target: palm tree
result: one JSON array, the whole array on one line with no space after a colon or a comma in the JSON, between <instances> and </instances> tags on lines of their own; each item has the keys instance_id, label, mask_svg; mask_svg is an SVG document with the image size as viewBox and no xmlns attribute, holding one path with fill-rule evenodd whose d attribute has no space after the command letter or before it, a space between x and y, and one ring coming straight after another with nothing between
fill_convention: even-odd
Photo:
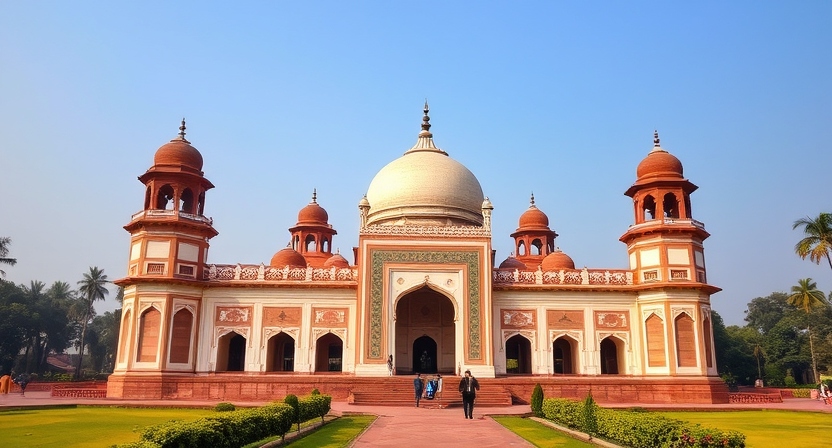
<instances>
[{"instance_id":1,"label":"palm tree","mask_svg":"<svg viewBox=\"0 0 832 448\"><path fill-rule=\"evenodd\" d=\"M82 328L80 340L79 359L75 374L76 379L80 377L82 363L85 346L85 336L88 322L93 312L93 303L97 300L103 300L109 292L105 285L109 282L107 276L102 269L95 267L90 267L89 273L84 273L84 278L78 282L80 297L86 306L84 317L82 323Z\"/></svg>"},{"instance_id":2,"label":"palm tree","mask_svg":"<svg viewBox=\"0 0 832 448\"><path fill-rule=\"evenodd\" d=\"M803 259L807 258L819 265L821 259L826 259L832 269L832 257L829 256L832 251L832 214L823 212L813 219L809 217L802 218L794 222L793 226L793 230L802 226L805 237L798 242L795 246L795 253Z\"/></svg>"},{"instance_id":3,"label":"palm tree","mask_svg":"<svg viewBox=\"0 0 832 448\"><path fill-rule=\"evenodd\" d=\"M810 278L799 279L798 284L791 288L792 294L788 297L787 302L791 305L803 310L809 315L813 309L828 305L826 298L822 291L818 290L816 283ZM813 369L814 381L818 381L819 377L817 372L816 359L813 344L813 337L810 324L807 320L807 330L809 335L810 349Z\"/></svg>"},{"instance_id":4,"label":"palm tree","mask_svg":"<svg viewBox=\"0 0 832 448\"><path fill-rule=\"evenodd\" d=\"M11 243L11 239L8 237L0 237L0 264L6 264L12 266L16 265L17 259L8 257L9 251L9 247ZM0 276L5 277L5 271L0 269Z\"/></svg>"},{"instance_id":5,"label":"palm tree","mask_svg":"<svg viewBox=\"0 0 832 448\"><path fill-rule=\"evenodd\" d=\"M761 345L759 339L755 341L753 349L753 356L756 358L758 371L758 379L762 379L760 359L761 357L765 358L766 356L765 351Z\"/></svg>"}]
</instances>

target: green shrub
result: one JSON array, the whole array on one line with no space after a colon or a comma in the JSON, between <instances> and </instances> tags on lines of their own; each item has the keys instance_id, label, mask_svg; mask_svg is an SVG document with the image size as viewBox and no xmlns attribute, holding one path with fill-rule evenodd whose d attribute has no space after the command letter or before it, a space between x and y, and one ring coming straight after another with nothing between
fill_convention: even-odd
<instances>
[{"instance_id":1,"label":"green shrub","mask_svg":"<svg viewBox=\"0 0 832 448\"><path fill-rule=\"evenodd\" d=\"M297 423L297 430L300 431L301 416L298 396L292 394L288 394L284 399L284 403L289 405L293 410L293 423Z\"/></svg>"},{"instance_id":2,"label":"green shrub","mask_svg":"<svg viewBox=\"0 0 832 448\"><path fill-rule=\"evenodd\" d=\"M790 388L794 388L797 384L795 379L791 374L787 374L784 379L784 383L786 387Z\"/></svg>"},{"instance_id":3,"label":"green shrub","mask_svg":"<svg viewBox=\"0 0 832 448\"><path fill-rule=\"evenodd\" d=\"M331 410L331 403L332 397L328 395L313 394L299 399L300 417L300 421L306 421L316 417L321 417L322 424L324 420L324 416Z\"/></svg>"},{"instance_id":4,"label":"green shrub","mask_svg":"<svg viewBox=\"0 0 832 448\"><path fill-rule=\"evenodd\" d=\"M583 403L564 399L544 399L542 410L545 418L566 426L613 441L621 445L636 448L674 448L681 447L704 448L720 447L727 448L743 448L745 444L745 436L739 432L719 430L664 417L642 410L636 411L612 410L598 407L590 395L585 399Z\"/></svg>"},{"instance_id":5,"label":"green shrub","mask_svg":"<svg viewBox=\"0 0 832 448\"><path fill-rule=\"evenodd\" d=\"M593 398L590 392L583 402L581 409L581 425L584 432L593 436L597 435L598 430L598 426L596 412L598 407Z\"/></svg>"},{"instance_id":6,"label":"green shrub","mask_svg":"<svg viewBox=\"0 0 832 448\"><path fill-rule=\"evenodd\" d=\"M280 403L275 403L263 407L226 412L213 416L187 422L171 422L146 428L142 432L141 437L142 441L154 444L161 448L205 447L220 448L236 448L275 435L283 436L292 427L294 411L290 406ZM149 448L154 445L148 445L130 448Z\"/></svg>"},{"instance_id":7,"label":"green shrub","mask_svg":"<svg viewBox=\"0 0 832 448\"><path fill-rule=\"evenodd\" d=\"M316 388L314 388L311 393L311 395L320 395L320 391Z\"/></svg>"},{"instance_id":8,"label":"green shrub","mask_svg":"<svg viewBox=\"0 0 832 448\"><path fill-rule=\"evenodd\" d=\"M816 389L814 387L810 389L805 388L791 389L791 392L794 398L810 398L811 396L811 391Z\"/></svg>"},{"instance_id":9,"label":"green shrub","mask_svg":"<svg viewBox=\"0 0 832 448\"><path fill-rule=\"evenodd\" d=\"M227 402L220 402L215 405L214 410L218 412L225 412L237 410L234 404Z\"/></svg>"},{"instance_id":10,"label":"green shrub","mask_svg":"<svg viewBox=\"0 0 832 448\"><path fill-rule=\"evenodd\" d=\"M531 397L530 401L531 405L531 411L538 417L542 417L542 408L544 396L542 388L539 382L534 387Z\"/></svg>"}]
</instances>

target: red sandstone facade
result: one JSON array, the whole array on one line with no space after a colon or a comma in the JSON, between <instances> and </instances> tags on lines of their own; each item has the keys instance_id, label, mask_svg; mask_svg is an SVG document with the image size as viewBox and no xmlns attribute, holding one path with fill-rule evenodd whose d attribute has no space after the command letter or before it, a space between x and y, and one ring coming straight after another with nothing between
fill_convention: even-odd
<instances>
[{"instance_id":1,"label":"red sandstone facade","mask_svg":"<svg viewBox=\"0 0 832 448\"><path fill-rule=\"evenodd\" d=\"M527 400L535 383L542 383L547 396L582 397L590 390L598 401L727 403L727 390L717 375L710 318L710 295L720 290L707 283L703 242L710 234L692 216L690 195L698 188L683 177L682 162L662 148L656 134L653 149L638 166L636 181L625 193L633 199L634 219L621 238L631 261L626 269L576 269L573 259L558 248L547 215L532 202L512 235L516 252L496 267L491 246L492 206L473 174L434 145L426 108L417 144L378 173L358 206L361 225L353 264L331 248L337 233L314 191L311 202L298 213L297 223L289 229L291 244L260 265L225 265L208 262L209 240L219 234L205 215L206 192L214 186L204 177L202 156L185 138L184 120L178 137L157 150L152 167L138 179L146 186L144 208L124 227L131 235L127 277L117 281L125 290L117 364L108 384L108 397L142 398L266 399L292 393L306 393L314 387L339 399L357 400L386 382L407 388L407 380L387 377L387 356L393 355L397 374L436 372L453 376L469 368L482 382L516 400Z\"/></svg>"}]
</instances>

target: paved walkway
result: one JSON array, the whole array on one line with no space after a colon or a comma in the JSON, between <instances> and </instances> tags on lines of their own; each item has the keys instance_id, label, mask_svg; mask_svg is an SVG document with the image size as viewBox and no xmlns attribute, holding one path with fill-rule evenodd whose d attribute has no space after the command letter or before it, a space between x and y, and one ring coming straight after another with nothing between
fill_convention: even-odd
<instances>
[{"instance_id":1,"label":"paved walkway","mask_svg":"<svg viewBox=\"0 0 832 448\"><path fill-rule=\"evenodd\" d=\"M529 405L517 405L509 407L475 407L473 420L464 419L462 407L438 409L434 403L423 401L421 407L358 406L340 402L332 402L332 413L338 415L361 413L379 415L378 419L354 442L353 447L398 447L424 444L434 447L475 447L479 448L504 447L530 447L531 445L486 416L493 415L524 414L530 412ZM123 405L161 407L174 405L178 407L192 406L199 407L213 406L218 401L178 400L132 400L108 399L54 398L47 392L30 392L23 396L18 394L0 395L0 408L7 407L51 406L65 404L125 406ZM722 404L694 405L686 404L646 405L632 403L604 404L605 407L639 407L658 410L759 410L763 409L820 412L832 413L832 405L825 405L820 401L808 399L787 399L782 403L748 404ZM233 402L241 406L266 404L263 402Z\"/></svg>"}]
</instances>

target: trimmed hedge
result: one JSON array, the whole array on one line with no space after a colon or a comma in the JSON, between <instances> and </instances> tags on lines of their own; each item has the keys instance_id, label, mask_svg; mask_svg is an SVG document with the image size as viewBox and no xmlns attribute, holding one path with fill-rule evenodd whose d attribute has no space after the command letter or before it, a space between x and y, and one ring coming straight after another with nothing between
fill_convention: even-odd
<instances>
[{"instance_id":1,"label":"trimmed hedge","mask_svg":"<svg viewBox=\"0 0 832 448\"><path fill-rule=\"evenodd\" d=\"M592 434L634 448L673 448L682 447L703 448L716 447L745 448L745 435L735 431L725 431L667 418L651 413L607 409L599 407L589 397L583 403L565 399L545 399L542 408L545 418L574 429Z\"/></svg>"},{"instance_id":2,"label":"trimmed hedge","mask_svg":"<svg viewBox=\"0 0 832 448\"><path fill-rule=\"evenodd\" d=\"M119 448L188 448L192 447L235 448L275 435L285 436L300 415L300 421L306 421L318 417L324 418L331 408L331 396L318 394L299 398L292 396L297 404L297 409L286 403L273 403L262 407L227 411L192 421L174 421L145 428L142 432L140 441L115 446ZM227 409L234 406L229 403L218 403L217 408Z\"/></svg>"}]
</instances>

